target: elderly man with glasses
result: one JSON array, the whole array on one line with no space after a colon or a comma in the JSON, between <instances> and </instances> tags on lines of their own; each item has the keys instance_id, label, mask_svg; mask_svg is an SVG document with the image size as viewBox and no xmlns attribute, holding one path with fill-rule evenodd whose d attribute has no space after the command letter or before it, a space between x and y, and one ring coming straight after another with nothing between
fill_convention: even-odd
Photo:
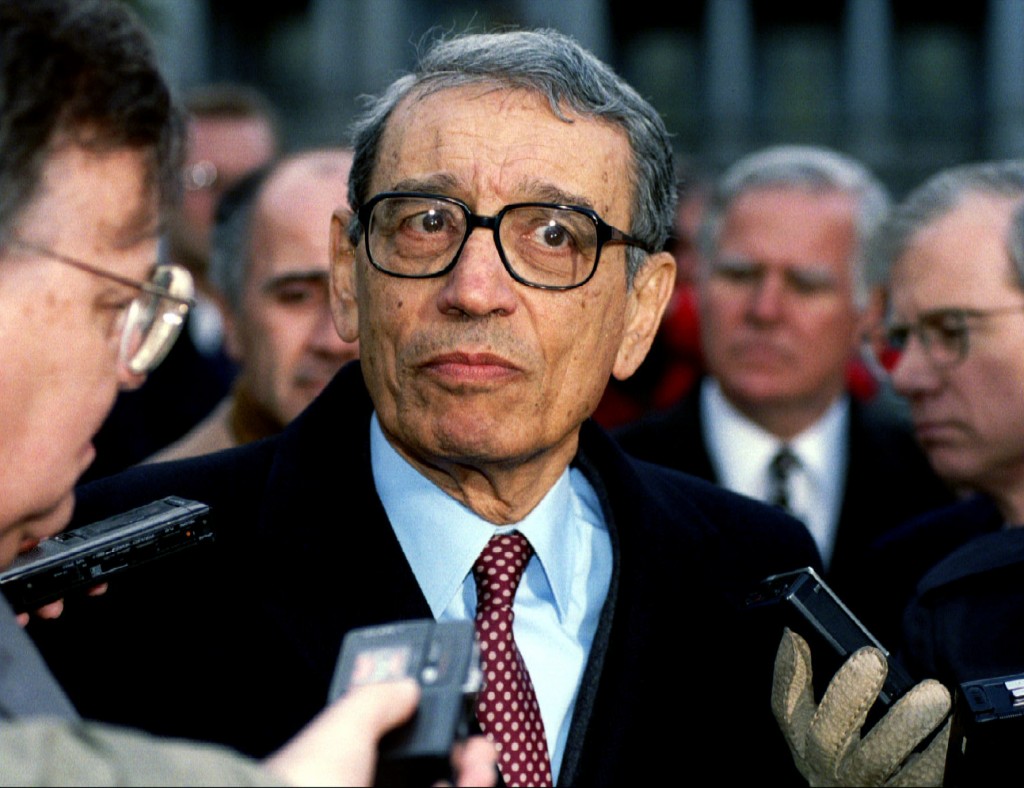
<instances>
[{"instance_id":1,"label":"elderly man with glasses","mask_svg":"<svg viewBox=\"0 0 1024 788\"><path fill-rule=\"evenodd\" d=\"M645 357L671 293L677 263L664 247L674 218L672 143L657 110L574 40L550 30L457 36L440 42L367 108L356 126L348 197L357 221L333 221L332 309L340 337L360 341L361 358L344 366L318 398L278 435L215 455L136 468L81 490L80 519L93 517L171 491L209 503L218 534L209 559L184 556L122 583L62 618L62 626L96 643L95 659L69 660L59 638L45 650L83 708L171 733L209 736L258 754L276 745L324 705L343 636L355 627L418 618L477 621L485 681L474 708L479 725L499 750L499 766L507 785L621 785L683 777L696 784L793 778L792 760L767 705L772 661L782 630L741 610L746 591L768 574L819 563L813 541L801 523L777 509L668 469L631 459L590 419L611 377L628 378ZM110 693L106 677L153 675L162 677L133 693Z\"/></svg>"}]
</instances>

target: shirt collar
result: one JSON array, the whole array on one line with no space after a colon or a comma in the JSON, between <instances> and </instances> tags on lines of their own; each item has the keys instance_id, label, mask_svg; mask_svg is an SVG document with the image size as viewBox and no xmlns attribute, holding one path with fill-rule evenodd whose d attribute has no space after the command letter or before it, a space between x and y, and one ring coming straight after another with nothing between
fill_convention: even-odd
<instances>
[{"instance_id":1,"label":"shirt collar","mask_svg":"<svg viewBox=\"0 0 1024 788\"><path fill-rule=\"evenodd\" d=\"M553 595L560 620L564 616L570 602L576 532L565 525L574 522L574 497L568 468L536 507L519 523L497 526L485 520L431 482L402 457L387 440L374 413L370 425L371 464L376 488L398 540L435 618L439 616L460 591L476 560L493 534L517 529L530 541Z\"/></svg>"},{"instance_id":2,"label":"shirt collar","mask_svg":"<svg viewBox=\"0 0 1024 788\"><path fill-rule=\"evenodd\" d=\"M747 418L728 401L716 380L708 376L701 385L700 402L704 438L717 473L723 485L755 497L762 497L764 470L783 442ZM849 415L849 397L843 394L830 406L820 419L788 443L800 461L802 472L818 484L827 485L829 480L842 479L845 472L846 427Z\"/></svg>"}]
</instances>

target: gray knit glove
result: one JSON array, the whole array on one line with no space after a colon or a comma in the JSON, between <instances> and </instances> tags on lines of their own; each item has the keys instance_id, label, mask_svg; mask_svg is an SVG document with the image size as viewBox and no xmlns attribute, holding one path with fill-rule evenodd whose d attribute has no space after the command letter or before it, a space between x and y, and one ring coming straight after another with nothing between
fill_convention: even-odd
<instances>
[{"instance_id":1,"label":"gray knit glove","mask_svg":"<svg viewBox=\"0 0 1024 788\"><path fill-rule=\"evenodd\" d=\"M832 678L819 705L814 704L810 650L805 640L786 628L776 656L771 707L792 752L795 764L810 786L942 786L949 734L951 699L948 689L936 680L924 680L899 699L862 739L861 731L870 708L883 685L889 666L880 650L867 646L853 653ZM944 726L920 754L912 751L939 726Z\"/></svg>"}]
</instances>

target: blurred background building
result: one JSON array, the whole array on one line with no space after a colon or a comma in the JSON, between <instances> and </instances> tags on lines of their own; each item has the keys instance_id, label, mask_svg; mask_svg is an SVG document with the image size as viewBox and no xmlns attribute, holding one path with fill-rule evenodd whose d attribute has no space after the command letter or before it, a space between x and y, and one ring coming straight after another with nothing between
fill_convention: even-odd
<instances>
[{"instance_id":1,"label":"blurred background building","mask_svg":"<svg viewBox=\"0 0 1024 788\"><path fill-rule=\"evenodd\" d=\"M412 63L417 45L439 32L492 29L503 26L551 26L571 34L611 64L661 110L681 154L713 172L752 148L775 142L822 143L858 156L884 176L897 196L937 168L962 161L1024 155L1024 0L979 0L969 3L923 3L906 0L844 0L795 4L766 0L686 0L670 3L641 0L323 0L128 0L141 11L156 37L169 79L179 87L220 80L246 81L263 89L282 111L288 147L341 142L361 94L375 93Z\"/></svg>"}]
</instances>

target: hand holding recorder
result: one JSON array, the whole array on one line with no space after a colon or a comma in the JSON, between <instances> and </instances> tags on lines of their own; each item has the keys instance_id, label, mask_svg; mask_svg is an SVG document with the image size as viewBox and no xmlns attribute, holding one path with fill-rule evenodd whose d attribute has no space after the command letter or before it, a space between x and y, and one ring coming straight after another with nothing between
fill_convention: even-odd
<instances>
[{"instance_id":1,"label":"hand holding recorder","mask_svg":"<svg viewBox=\"0 0 1024 788\"><path fill-rule=\"evenodd\" d=\"M265 766L279 776L296 785L372 785L378 764L378 747L384 735L413 718L420 698L419 684L411 678L405 680L355 686L329 706L294 739L265 762ZM451 768L455 786L493 786L496 782L496 754L493 746L482 737L471 737L454 748L451 755Z\"/></svg>"},{"instance_id":2,"label":"hand holding recorder","mask_svg":"<svg viewBox=\"0 0 1024 788\"><path fill-rule=\"evenodd\" d=\"M39 618L58 618L63 609L63 598L70 593L84 589L90 596L105 593L107 579L155 560L213 542L214 533L208 519L209 507L200 502L173 496L169 496L120 514L58 534L39 543L0 570L0 590L17 613L19 623L23 626L28 622L30 610Z\"/></svg>"}]
</instances>

